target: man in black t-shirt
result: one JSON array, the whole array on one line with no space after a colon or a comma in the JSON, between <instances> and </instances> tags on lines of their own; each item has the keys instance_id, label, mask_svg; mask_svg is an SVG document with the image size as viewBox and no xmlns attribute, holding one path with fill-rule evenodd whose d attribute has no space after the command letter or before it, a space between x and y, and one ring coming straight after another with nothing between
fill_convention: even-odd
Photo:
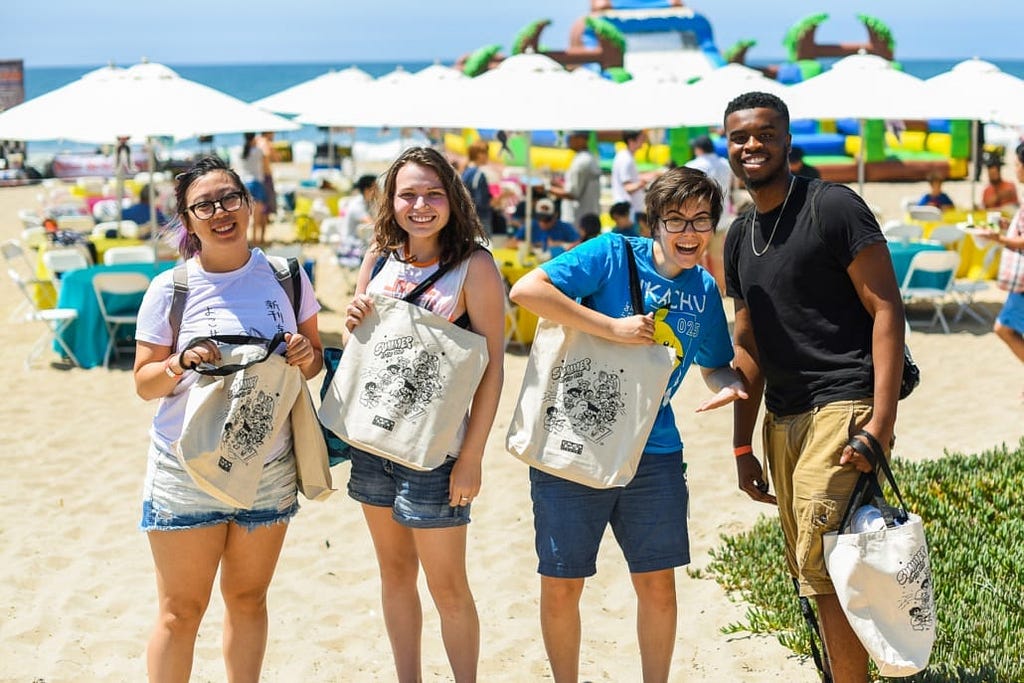
<instances>
[{"instance_id":1,"label":"man in black t-shirt","mask_svg":"<svg viewBox=\"0 0 1024 683\"><path fill-rule=\"evenodd\" d=\"M787 161L791 140L788 107L775 95L755 92L739 96L727 105L724 120L730 166L750 192L755 207L737 217L727 235L725 250L726 290L735 301L735 366L747 383L750 399L735 403L734 442L739 487L755 500L777 504L784 533L788 570L798 580L801 595L815 598L834 683L866 682L867 654L845 618L824 565L821 534L837 528L860 471L871 471L871 464L849 445L851 439L868 440L857 432L863 429L887 447L892 442L903 357L905 316L889 253L876 220L861 198L845 186L793 176ZM763 438L776 496L768 494L761 467L750 445L763 392L766 409Z\"/></svg>"}]
</instances>

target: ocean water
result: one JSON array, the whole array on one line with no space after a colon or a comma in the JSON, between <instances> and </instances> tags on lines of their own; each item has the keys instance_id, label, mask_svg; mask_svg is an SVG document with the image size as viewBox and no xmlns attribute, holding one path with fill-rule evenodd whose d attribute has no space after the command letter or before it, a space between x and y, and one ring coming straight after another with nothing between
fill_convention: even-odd
<instances>
[{"instance_id":1,"label":"ocean water","mask_svg":"<svg viewBox=\"0 0 1024 683\"><path fill-rule=\"evenodd\" d=\"M376 78L400 67L413 73L424 68L431 62L368 62L340 63L295 63L227 65L167 65L183 77L222 91L246 102L251 102L330 71L356 65ZM31 99L73 81L100 65L85 67L26 67L24 73L26 99ZM934 60L900 60L905 72L921 78L928 78L948 70L961 59ZM30 156L35 154L46 155L62 150L85 151L94 147L63 142L34 142L29 145ZM327 140L327 132L305 125L300 131L278 133L278 140L323 142ZM372 129L357 129L354 140L369 142L387 142L395 139L397 132ZM1024 60L989 60L1010 74L1024 78ZM230 147L241 144L242 135L222 135L215 138L214 145L218 147ZM197 141L182 141L175 145L178 149L191 150L199 147ZM343 144L350 142L351 138L334 136L334 141Z\"/></svg>"}]
</instances>

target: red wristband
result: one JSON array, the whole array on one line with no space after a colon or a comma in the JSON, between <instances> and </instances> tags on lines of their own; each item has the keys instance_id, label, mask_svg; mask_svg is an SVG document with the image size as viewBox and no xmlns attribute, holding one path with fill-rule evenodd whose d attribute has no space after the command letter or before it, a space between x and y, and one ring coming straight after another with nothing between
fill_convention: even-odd
<instances>
[{"instance_id":1,"label":"red wristband","mask_svg":"<svg viewBox=\"0 0 1024 683\"><path fill-rule=\"evenodd\" d=\"M734 447L734 456L738 458L744 455L750 454L754 453L751 445L743 445L745 446Z\"/></svg>"}]
</instances>

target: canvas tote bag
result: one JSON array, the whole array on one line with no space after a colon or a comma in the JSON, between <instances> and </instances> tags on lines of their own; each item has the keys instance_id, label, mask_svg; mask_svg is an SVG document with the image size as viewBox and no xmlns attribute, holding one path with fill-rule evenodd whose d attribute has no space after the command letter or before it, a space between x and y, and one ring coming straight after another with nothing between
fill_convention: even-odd
<instances>
[{"instance_id":1,"label":"canvas tote bag","mask_svg":"<svg viewBox=\"0 0 1024 683\"><path fill-rule=\"evenodd\" d=\"M517 405L506 438L506 450L525 463L550 474L594 488L623 487L633 478L674 367L674 351L662 345L638 346L611 342L541 318L534 338ZM634 312L643 315L644 307L633 253L628 241L624 240Z\"/></svg>"},{"instance_id":2,"label":"canvas tote bag","mask_svg":"<svg viewBox=\"0 0 1024 683\"><path fill-rule=\"evenodd\" d=\"M871 444L870 448L854 438L849 443L871 461L875 471L861 475L839 530L823 534L825 561L841 606L855 632L883 676L894 677L911 676L927 667L935 637L936 618L929 556L921 518L907 510L881 446L869 433L862 431ZM852 530L850 522L857 508L866 503L876 505L885 521L885 528L857 533ZM899 503L898 507L890 506L883 497L876 474L879 470L884 473Z\"/></svg>"},{"instance_id":3,"label":"canvas tote bag","mask_svg":"<svg viewBox=\"0 0 1024 683\"><path fill-rule=\"evenodd\" d=\"M270 340L242 336L222 335L191 340L187 349L207 338L222 344L220 366L204 365L194 369L202 375L187 396L182 434L173 447L179 460L199 488L229 505L246 509L252 506L266 460L276 435L289 417L292 407L304 381L299 368L288 365L283 357L272 352L284 338L281 334Z\"/></svg>"},{"instance_id":4,"label":"canvas tote bag","mask_svg":"<svg viewBox=\"0 0 1024 683\"><path fill-rule=\"evenodd\" d=\"M352 332L318 412L321 423L346 443L414 469L424 471L435 469L458 447L463 421L488 361L486 338L462 328L414 304L382 295L370 295L373 300L373 309Z\"/></svg>"}]
</instances>

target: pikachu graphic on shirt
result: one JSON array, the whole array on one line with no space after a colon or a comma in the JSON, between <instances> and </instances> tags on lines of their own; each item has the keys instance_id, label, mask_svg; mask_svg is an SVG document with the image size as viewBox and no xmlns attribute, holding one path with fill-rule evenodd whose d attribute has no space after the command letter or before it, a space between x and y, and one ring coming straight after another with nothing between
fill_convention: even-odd
<instances>
[{"instance_id":1,"label":"pikachu graphic on shirt","mask_svg":"<svg viewBox=\"0 0 1024 683\"><path fill-rule=\"evenodd\" d=\"M671 327L665 320L669 312L668 308L663 308L656 311L654 315L654 342L673 349L674 353L674 361L673 370L678 367L685 357L685 351L679 338L676 336Z\"/></svg>"}]
</instances>

